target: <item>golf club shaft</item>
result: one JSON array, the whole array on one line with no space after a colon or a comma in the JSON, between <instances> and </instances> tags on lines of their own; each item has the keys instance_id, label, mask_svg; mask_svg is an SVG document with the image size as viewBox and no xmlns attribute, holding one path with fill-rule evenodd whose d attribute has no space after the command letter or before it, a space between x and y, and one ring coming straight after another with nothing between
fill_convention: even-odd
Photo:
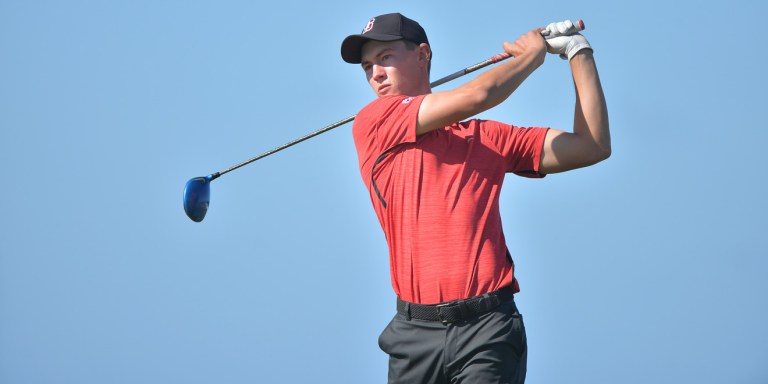
<instances>
[{"instance_id":1,"label":"golf club shaft","mask_svg":"<svg viewBox=\"0 0 768 384\"><path fill-rule=\"evenodd\" d=\"M227 169L213 174L213 179L234 170L280 151L316 136L353 121L356 116L355 114L344 119L301 137L243 162ZM490 65L512 57L505 52L496 55L484 61L451 74L433 82L429 85L433 88L460 77Z\"/></svg>"},{"instance_id":2,"label":"golf club shaft","mask_svg":"<svg viewBox=\"0 0 768 384\"><path fill-rule=\"evenodd\" d=\"M216 173L212 175L212 180L222 175L258 160L309 139L313 137L343 125L353 120L356 115L353 115L309 134L278 147L229 168L225 170Z\"/></svg>"},{"instance_id":3,"label":"golf club shaft","mask_svg":"<svg viewBox=\"0 0 768 384\"><path fill-rule=\"evenodd\" d=\"M210 175L211 180L215 179L222 175L285 149L321 134L355 120L356 115L351 116L292 141L231 167L219 172ZM458 71L433 82L429 85L433 88L483 68L492 64L498 63L511 57L506 51L493 56L486 60ZM578 30L583 30L584 26L583 21L579 20L576 25ZM543 31L541 35L549 37L547 31Z\"/></svg>"}]
</instances>

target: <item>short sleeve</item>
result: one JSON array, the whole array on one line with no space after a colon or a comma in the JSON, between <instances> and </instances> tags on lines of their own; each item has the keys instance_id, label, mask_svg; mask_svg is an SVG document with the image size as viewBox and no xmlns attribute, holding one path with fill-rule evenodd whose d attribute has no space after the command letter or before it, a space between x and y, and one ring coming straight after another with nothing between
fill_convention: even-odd
<instances>
[{"instance_id":1,"label":"short sleeve","mask_svg":"<svg viewBox=\"0 0 768 384\"><path fill-rule=\"evenodd\" d=\"M357 151L361 169L370 164L377 157L387 150L402 143L411 143L416 141L416 131L419 107L425 95L415 97L399 96L387 96L379 98L362 109L355 118L352 130L354 140Z\"/></svg>"},{"instance_id":2,"label":"short sleeve","mask_svg":"<svg viewBox=\"0 0 768 384\"><path fill-rule=\"evenodd\" d=\"M489 141L495 145L500 154L504 157L506 164L506 172L513 173L520 176L534 178L540 178L546 175L539 173L544 142L548 128L538 127L519 127L494 121L483 121L481 126L484 134Z\"/></svg>"}]
</instances>

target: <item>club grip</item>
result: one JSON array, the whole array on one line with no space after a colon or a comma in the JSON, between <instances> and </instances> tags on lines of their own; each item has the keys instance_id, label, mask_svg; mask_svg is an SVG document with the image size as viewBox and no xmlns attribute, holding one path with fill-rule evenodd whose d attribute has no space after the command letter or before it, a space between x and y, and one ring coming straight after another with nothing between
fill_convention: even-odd
<instances>
[{"instance_id":1,"label":"club grip","mask_svg":"<svg viewBox=\"0 0 768 384\"><path fill-rule=\"evenodd\" d=\"M541 34L546 38L552 38L565 35L568 35L579 32L585 29L585 25L583 21L584 20L579 19L574 23L574 27L575 31L566 33L564 34L550 34L550 31L546 30L542 31Z\"/></svg>"}]
</instances>

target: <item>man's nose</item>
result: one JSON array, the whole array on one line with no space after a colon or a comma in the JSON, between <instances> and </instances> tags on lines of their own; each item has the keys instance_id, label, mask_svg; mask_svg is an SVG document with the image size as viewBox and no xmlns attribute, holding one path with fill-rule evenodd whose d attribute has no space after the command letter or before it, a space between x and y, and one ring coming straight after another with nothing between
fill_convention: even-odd
<instances>
[{"instance_id":1,"label":"man's nose","mask_svg":"<svg viewBox=\"0 0 768 384\"><path fill-rule=\"evenodd\" d=\"M372 78L376 80L380 80L386 77L386 73L384 70L384 67L376 64L374 64L372 68Z\"/></svg>"}]
</instances>

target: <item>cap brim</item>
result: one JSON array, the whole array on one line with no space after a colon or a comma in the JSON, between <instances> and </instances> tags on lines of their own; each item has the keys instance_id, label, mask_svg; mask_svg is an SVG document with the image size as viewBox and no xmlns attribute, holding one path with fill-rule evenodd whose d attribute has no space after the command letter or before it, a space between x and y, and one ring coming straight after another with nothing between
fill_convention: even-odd
<instances>
[{"instance_id":1,"label":"cap brim","mask_svg":"<svg viewBox=\"0 0 768 384\"><path fill-rule=\"evenodd\" d=\"M393 41L403 39L403 36L380 34L376 34L370 33L365 35L351 35L344 39L341 46L341 56L345 62L353 64L360 64L362 60L361 55L362 46L367 42L371 40L380 41Z\"/></svg>"}]
</instances>

